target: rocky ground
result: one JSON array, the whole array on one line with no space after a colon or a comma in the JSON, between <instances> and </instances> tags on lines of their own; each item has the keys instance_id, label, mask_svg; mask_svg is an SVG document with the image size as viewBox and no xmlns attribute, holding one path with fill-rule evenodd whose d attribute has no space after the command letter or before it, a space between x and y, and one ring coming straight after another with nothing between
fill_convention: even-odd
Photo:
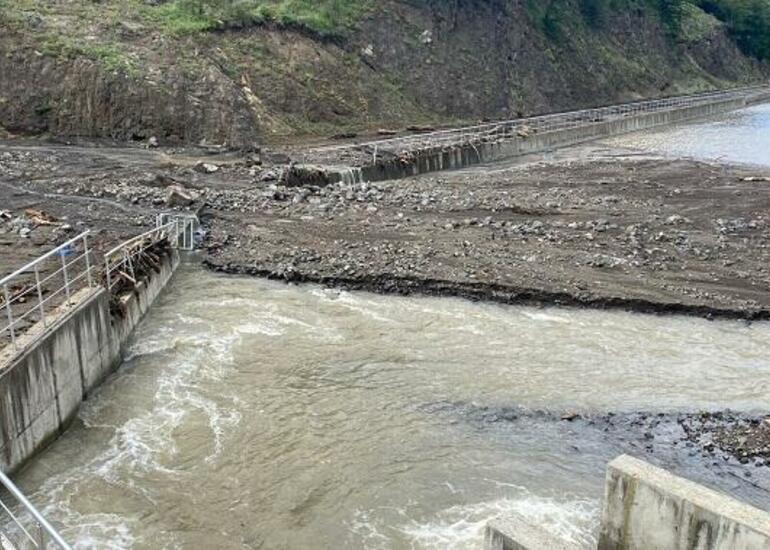
<instances>
[{"instance_id":1,"label":"rocky ground","mask_svg":"<svg viewBox=\"0 0 770 550\"><path fill-rule=\"evenodd\" d=\"M203 263L216 270L383 292L441 294L511 303L559 304L756 319L769 318L770 198L770 171L708 164L689 160L668 160L593 147L574 149L549 163L534 161L434 174L400 181L320 186L284 186L280 179L282 155L266 153L243 156L189 151L13 145L0 149L0 231L0 252L3 265L14 266L84 228L92 229L96 243L113 242L152 226L156 213L173 209L199 212L208 233L204 243ZM40 224L26 210L43 211L56 223Z\"/></svg>"},{"instance_id":2,"label":"rocky ground","mask_svg":"<svg viewBox=\"0 0 770 550\"><path fill-rule=\"evenodd\" d=\"M593 146L561 152L547 164L538 158L389 182L288 187L281 183L281 163L287 159L278 153L225 154L218 151L59 146L50 144L10 142L0 146L0 264L4 274L87 228L98 254L118 242L153 226L156 214L171 209L198 212L206 232L200 258L210 269L387 293L449 295L508 303L557 304L757 320L770 318L770 219L770 170L657 158ZM704 452L761 465L770 463L770 430L764 418L719 413L688 417L680 423L682 438Z\"/></svg>"},{"instance_id":3,"label":"rocky ground","mask_svg":"<svg viewBox=\"0 0 770 550\"><path fill-rule=\"evenodd\" d=\"M755 319L768 317L768 255L770 190L761 171L591 151L588 159L498 167L483 167L386 183L338 184L322 187L283 187L277 181L255 189L213 189L201 201L210 230L205 261L213 269L384 292L444 294L511 303L567 304Z\"/></svg>"}]
</instances>

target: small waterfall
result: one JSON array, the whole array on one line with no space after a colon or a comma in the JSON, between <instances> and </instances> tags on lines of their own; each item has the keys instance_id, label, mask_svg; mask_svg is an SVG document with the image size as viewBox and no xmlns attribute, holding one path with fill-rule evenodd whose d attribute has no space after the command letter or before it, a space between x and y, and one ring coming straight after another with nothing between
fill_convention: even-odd
<instances>
[{"instance_id":1,"label":"small waterfall","mask_svg":"<svg viewBox=\"0 0 770 550\"><path fill-rule=\"evenodd\" d=\"M356 184L363 183L363 173L361 168L357 167L341 167L337 169L338 174L339 172L341 182L347 185L352 185Z\"/></svg>"}]
</instances>

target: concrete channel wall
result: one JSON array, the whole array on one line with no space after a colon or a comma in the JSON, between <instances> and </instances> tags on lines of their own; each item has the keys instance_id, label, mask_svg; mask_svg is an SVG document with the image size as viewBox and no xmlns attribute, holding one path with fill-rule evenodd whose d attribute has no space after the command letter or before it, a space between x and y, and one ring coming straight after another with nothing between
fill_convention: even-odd
<instances>
[{"instance_id":1,"label":"concrete channel wall","mask_svg":"<svg viewBox=\"0 0 770 550\"><path fill-rule=\"evenodd\" d=\"M123 315L113 315L110 310L110 295L103 287L84 289L76 294L50 317L45 327L39 323L19 339L19 352L6 348L0 358L0 471L13 474L30 458L63 432L74 418L81 403L121 362L124 347L131 333L170 279L179 262L178 252L173 250L162 260L160 270L138 284L134 292L120 297Z\"/></svg>"},{"instance_id":2,"label":"concrete channel wall","mask_svg":"<svg viewBox=\"0 0 770 550\"><path fill-rule=\"evenodd\" d=\"M531 134L527 136L514 136L481 143L472 143L423 149L412 153L406 157L388 158L360 168L328 168L327 175L329 181L379 181L403 178L436 171L456 169L478 164L565 147L604 138L682 122L711 117L746 107L751 104L769 101L769 92L759 92L752 96L743 96L695 105L610 119L573 128Z\"/></svg>"},{"instance_id":3,"label":"concrete channel wall","mask_svg":"<svg viewBox=\"0 0 770 550\"><path fill-rule=\"evenodd\" d=\"M770 550L770 513L763 511L624 454L609 464L606 478L604 507L597 550ZM541 527L530 524L524 518L514 516L496 519L486 526L484 550L577 550L577 546L558 539Z\"/></svg>"},{"instance_id":4,"label":"concrete channel wall","mask_svg":"<svg viewBox=\"0 0 770 550\"><path fill-rule=\"evenodd\" d=\"M770 550L770 514L644 462L628 456L620 456L608 466L605 493L605 502L598 550Z\"/></svg>"}]
</instances>

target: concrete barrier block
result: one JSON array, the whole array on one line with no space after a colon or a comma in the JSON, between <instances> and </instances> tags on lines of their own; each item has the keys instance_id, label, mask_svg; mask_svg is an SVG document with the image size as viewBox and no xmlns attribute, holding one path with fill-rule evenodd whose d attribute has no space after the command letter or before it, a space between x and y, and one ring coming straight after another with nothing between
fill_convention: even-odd
<instances>
[{"instance_id":1,"label":"concrete barrier block","mask_svg":"<svg viewBox=\"0 0 770 550\"><path fill-rule=\"evenodd\" d=\"M703 486L682 478L642 461L624 455L611 462L608 468L605 492L605 502L598 550L770 550L770 514Z\"/></svg>"},{"instance_id":2,"label":"concrete barrier block","mask_svg":"<svg viewBox=\"0 0 770 550\"><path fill-rule=\"evenodd\" d=\"M484 548L486 550L576 550L576 546L571 545L559 539L541 527L533 525L523 517L513 514L492 521L486 526Z\"/></svg>"}]
</instances>

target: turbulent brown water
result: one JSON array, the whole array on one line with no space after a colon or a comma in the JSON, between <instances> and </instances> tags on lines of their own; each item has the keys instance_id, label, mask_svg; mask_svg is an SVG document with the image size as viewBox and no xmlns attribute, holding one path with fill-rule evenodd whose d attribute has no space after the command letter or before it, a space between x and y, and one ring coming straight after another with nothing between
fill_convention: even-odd
<instances>
[{"instance_id":1,"label":"turbulent brown water","mask_svg":"<svg viewBox=\"0 0 770 550\"><path fill-rule=\"evenodd\" d=\"M637 148L656 153L664 153L670 156L680 156L706 160L747 164L765 167L770 167L770 102L724 115L712 121L690 123L622 136L607 141L608 144Z\"/></svg>"},{"instance_id":2,"label":"turbulent brown water","mask_svg":"<svg viewBox=\"0 0 770 550\"><path fill-rule=\"evenodd\" d=\"M731 408L746 411L766 407L770 377L770 327L766 325L608 312L481 305L453 299L387 297L221 276L185 266L138 329L124 365L84 405L76 424L16 479L78 548L443 548L479 548L484 522L512 510L544 523L566 539L589 545L597 523L606 462L624 449L605 435L571 427L570 423L533 420L499 421L498 414L473 414L517 407L558 411L663 411ZM741 495L743 481L712 477L699 461L674 458L666 467Z\"/></svg>"}]
</instances>

